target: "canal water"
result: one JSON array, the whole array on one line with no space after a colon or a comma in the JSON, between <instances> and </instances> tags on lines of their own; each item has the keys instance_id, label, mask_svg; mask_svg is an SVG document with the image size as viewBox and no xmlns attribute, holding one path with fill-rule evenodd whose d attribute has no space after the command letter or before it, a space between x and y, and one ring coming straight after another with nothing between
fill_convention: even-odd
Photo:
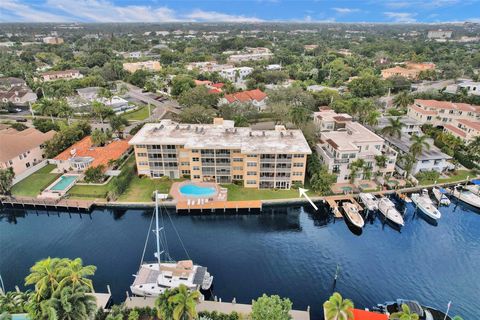
<instances>
[{"instance_id":1,"label":"canal water","mask_svg":"<svg viewBox=\"0 0 480 320\"><path fill-rule=\"evenodd\" d=\"M322 206L316 213L308 206L275 207L266 208L262 214L179 215L171 212L165 223L171 257L182 260L187 257L172 225L172 221L191 257L195 262L206 266L214 276L213 294L227 301L248 302L264 293L280 295L291 299L296 310L311 307L312 319L321 319L322 304L334 290L334 274L338 263L340 271L335 289L354 301L356 307L362 308L398 298L414 299L445 311L448 302L452 301L451 314L460 314L467 320L477 319L480 296L480 212L461 203L441 208L442 217L436 226L414 211L413 204L399 204L399 208L405 211L406 226L399 232L372 215L361 234L348 226L343 220L334 220ZM21 286L30 266L37 260L47 257L81 257L86 263L98 266L94 281L97 291L106 291L106 285L110 283L116 303L122 301L138 267L152 215L152 210L124 210L96 209L90 215L64 212L3 209L0 213L0 271L8 291L17 285ZM146 256L146 260L153 260L154 243L150 240Z\"/></svg>"}]
</instances>

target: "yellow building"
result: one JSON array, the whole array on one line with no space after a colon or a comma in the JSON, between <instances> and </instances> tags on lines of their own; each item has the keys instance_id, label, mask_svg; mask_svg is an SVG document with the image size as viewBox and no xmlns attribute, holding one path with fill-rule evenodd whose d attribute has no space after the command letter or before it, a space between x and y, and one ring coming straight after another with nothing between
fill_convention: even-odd
<instances>
[{"instance_id":1,"label":"yellow building","mask_svg":"<svg viewBox=\"0 0 480 320\"><path fill-rule=\"evenodd\" d=\"M128 143L134 146L138 174L156 178L164 176L172 178L178 178L184 176L190 177L194 181L213 181L219 183L243 182L244 187L255 188L269 188L288 189L295 183L304 183L307 154L311 154L311 150L305 138L300 130L286 130L284 126L276 126L275 130L254 130L244 127L234 128L234 122L216 118L213 124L181 124L168 120L163 120L159 123L147 123Z\"/></svg>"},{"instance_id":2,"label":"yellow building","mask_svg":"<svg viewBox=\"0 0 480 320\"><path fill-rule=\"evenodd\" d=\"M159 62L151 60L151 61L136 62L124 63L123 64L123 69L131 73L133 73L138 70L145 69L143 70L154 71L159 71L161 70L161 66Z\"/></svg>"}]
</instances>

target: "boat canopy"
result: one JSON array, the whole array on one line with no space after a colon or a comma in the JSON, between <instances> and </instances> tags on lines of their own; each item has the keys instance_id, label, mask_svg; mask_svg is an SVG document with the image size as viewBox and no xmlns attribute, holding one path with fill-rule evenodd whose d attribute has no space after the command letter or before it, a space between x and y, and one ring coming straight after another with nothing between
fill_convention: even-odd
<instances>
[{"instance_id":1,"label":"boat canopy","mask_svg":"<svg viewBox=\"0 0 480 320\"><path fill-rule=\"evenodd\" d=\"M439 188L440 193L445 194L449 193L448 192L445 188Z\"/></svg>"},{"instance_id":2,"label":"boat canopy","mask_svg":"<svg viewBox=\"0 0 480 320\"><path fill-rule=\"evenodd\" d=\"M476 185L480 185L480 179L476 179L472 180L472 183Z\"/></svg>"}]
</instances>

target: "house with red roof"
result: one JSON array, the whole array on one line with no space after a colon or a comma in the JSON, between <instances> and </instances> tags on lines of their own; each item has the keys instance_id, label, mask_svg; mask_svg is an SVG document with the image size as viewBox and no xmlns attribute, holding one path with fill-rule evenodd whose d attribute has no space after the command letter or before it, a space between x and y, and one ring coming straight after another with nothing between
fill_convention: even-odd
<instances>
[{"instance_id":1,"label":"house with red roof","mask_svg":"<svg viewBox=\"0 0 480 320\"><path fill-rule=\"evenodd\" d=\"M213 83L212 81L206 80L194 80L196 86L204 86L209 89L208 93L219 94L223 92L222 89L224 87L224 83Z\"/></svg>"},{"instance_id":2,"label":"house with red roof","mask_svg":"<svg viewBox=\"0 0 480 320\"><path fill-rule=\"evenodd\" d=\"M220 105L229 104L245 104L250 103L256 107L260 110L264 110L266 107L266 102L268 98L267 94L262 91L258 89L253 89L255 90L242 91L231 94L225 95L220 101Z\"/></svg>"},{"instance_id":3,"label":"house with red roof","mask_svg":"<svg viewBox=\"0 0 480 320\"><path fill-rule=\"evenodd\" d=\"M430 124L434 126L441 126L443 127L448 124L452 124L456 120L460 120L460 119L472 121L480 121L480 106L463 103L444 101L431 100L415 99L413 104L408 107L407 114L409 117L419 121L424 124Z\"/></svg>"},{"instance_id":4,"label":"house with red roof","mask_svg":"<svg viewBox=\"0 0 480 320\"><path fill-rule=\"evenodd\" d=\"M110 161L119 159L128 153L130 147L128 143L129 139L122 140L120 139L114 140L108 143L104 146L94 146L92 142L91 136L87 136L80 140L53 158L51 162L57 164L58 169L63 171L78 172L83 172L90 167L95 167L103 165L106 171L109 167Z\"/></svg>"},{"instance_id":5,"label":"house with red roof","mask_svg":"<svg viewBox=\"0 0 480 320\"><path fill-rule=\"evenodd\" d=\"M457 119L451 122L453 123L444 125L443 129L444 131L453 135L468 143L480 135L480 121L474 121L463 119Z\"/></svg>"}]
</instances>

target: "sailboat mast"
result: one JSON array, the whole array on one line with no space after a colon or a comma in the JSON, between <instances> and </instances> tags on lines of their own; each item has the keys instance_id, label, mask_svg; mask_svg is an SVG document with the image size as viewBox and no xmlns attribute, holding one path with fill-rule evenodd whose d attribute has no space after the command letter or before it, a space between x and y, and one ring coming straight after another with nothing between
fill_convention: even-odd
<instances>
[{"instance_id":1,"label":"sailboat mast","mask_svg":"<svg viewBox=\"0 0 480 320\"><path fill-rule=\"evenodd\" d=\"M156 227L155 231L156 237L157 257L159 268L160 271L160 266L161 260L160 256L161 254L160 249L159 230L159 226L158 207L158 192L156 189L155 194L155 215Z\"/></svg>"}]
</instances>

